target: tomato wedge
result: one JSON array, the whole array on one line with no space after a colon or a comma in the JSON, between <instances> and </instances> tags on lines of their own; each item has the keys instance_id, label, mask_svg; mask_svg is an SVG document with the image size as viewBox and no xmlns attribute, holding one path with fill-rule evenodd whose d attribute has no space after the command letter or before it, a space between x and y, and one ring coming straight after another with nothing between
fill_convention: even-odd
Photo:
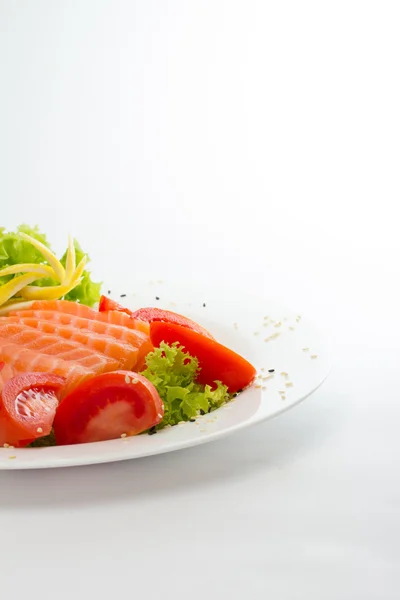
<instances>
[{"instance_id":1,"label":"tomato wedge","mask_svg":"<svg viewBox=\"0 0 400 600\"><path fill-rule=\"evenodd\" d=\"M96 376L85 381L64 398L57 411L54 423L54 429L57 445L63 445L102 441L139 434L159 423L164 413L164 405L155 387L144 377L134 372L122 371L116 371Z\"/></svg>"},{"instance_id":2,"label":"tomato wedge","mask_svg":"<svg viewBox=\"0 0 400 600\"><path fill-rule=\"evenodd\" d=\"M199 383L212 385L217 379L225 384L231 393L236 393L249 385L255 378L256 370L246 359L216 341L178 324L155 321L150 324L150 335L152 343L157 347L163 341L169 344L176 342L183 346L193 356L197 357L201 370L198 377Z\"/></svg>"},{"instance_id":3,"label":"tomato wedge","mask_svg":"<svg viewBox=\"0 0 400 600\"><path fill-rule=\"evenodd\" d=\"M213 340L215 338L204 328L194 321L188 318L174 312L153 307L141 308L131 314L133 318L151 323L158 321L175 324L185 327Z\"/></svg>"},{"instance_id":4,"label":"tomato wedge","mask_svg":"<svg viewBox=\"0 0 400 600\"><path fill-rule=\"evenodd\" d=\"M100 297L99 312L110 311L117 311L124 312L133 318L149 323L156 321L160 321L178 324L193 330L209 338L214 339L212 335L204 328L194 321L177 313L170 311L153 307L141 308L135 311L132 311L124 307L115 301L103 295Z\"/></svg>"},{"instance_id":5,"label":"tomato wedge","mask_svg":"<svg viewBox=\"0 0 400 600\"><path fill-rule=\"evenodd\" d=\"M133 316L133 312L129 309L120 304L112 299L102 295L100 299L98 308L99 312L114 311L124 312L130 316Z\"/></svg>"},{"instance_id":6,"label":"tomato wedge","mask_svg":"<svg viewBox=\"0 0 400 600\"><path fill-rule=\"evenodd\" d=\"M18 447L23 447L40 437L48 435L51 430L58 403L57 394L65 383L65 378L45 373L26 373L15 376L6 382L2 390L0 405L0 445L8 444Z\"/></svg>"}]
</instances>

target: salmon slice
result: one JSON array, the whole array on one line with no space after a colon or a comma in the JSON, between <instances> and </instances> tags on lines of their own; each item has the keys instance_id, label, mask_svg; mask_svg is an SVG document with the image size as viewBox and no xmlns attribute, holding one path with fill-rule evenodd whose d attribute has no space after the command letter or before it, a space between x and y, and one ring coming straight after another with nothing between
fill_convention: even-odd
<instances>
[{"instance_id":1,"label":"salmon slice","mask_svg":"<svg viewBox=\"0 0 400 600\"><path fill-rule=\"evenodd\" d=\"M58 311L27 309L28 310L14 311L9 313L10 317L2 317L2 319L8 319L13 316L23 320L29 318L34 318L43 321L48 321L60 325L69 325L74 328L91 332L98 334L104 334L111 337L115 340L125 342L138 349L137 363L134 368L138 371L144 366L146 355L154 349L151 343L149 336L141 331L130 329L124 326L116 325L106 322L89 319ZM101 315L107 313L97 313Z\"/></svg>"},{"instance_id":2,"label":"salmon slice","mask_svg":"<svg viewBox=\"0 0 400 600\"><path fill-rule=\"evenodd\" d=\"M11 366L10 365L3 362L0 362L0 395L2 390L2 389L7 381L8 381L14 377L15 373Z\"/></svg>"},{"instance_id":3,"label":"salmon slice","mask_svg":"<svg viewBox=\"0 0 400 600\"><path fill-rule=\"evenodd\" d=\"M50 356L36 350L28 349L7 339L0 337L0 361L4 361L12 369L17 373L34 372L41 372L52 373L66 378L66 384L63 389L62 396L71 390L84 380L94 374L92 370L81 366L75 363L64 360L56 356Z\"/></svg>"},{"instance_id":4,"label":"salmon slice","mask_svg":"<svg viewBox=\"0 0 400 600\"><path fill-rule=\"evenodd\" d=\"M56 311L105 323L123 326L133 330L137 330L149 335L150 329L148 323L132 318L125 313L117 311L110 311L100 312L85 305L70 301L62 300L50 300L46 301L34 301L27 310L47 310ZM14 315L16 311L12 311L8 315Z\"/></svg>"},{"instance_id":5,"label":"salmon slice","mask_svg":"<svg viewBox=\"0 0 400 600\"><path fill-rule=\"evenodd\" d=\"M1 327L6 323L18 323L47 334L56 335L66 340L70 340L92 349L110 358L118 360L119 368L126 370L132 370L137 365L139 352L138 349L144 343L141 338L133 333L133 344L116 339L110 335L97 333L88 330L76 328L68 324L64 325L51 320L43 320L33 317L16 317L0 317L0 336L1 334Z\"/></svg>"},{"instance_id":6,"label":"salmon slice","mask_svg":"<svg viewBox=\"0 0 400 600\"><path fill-rule=\"evenodd\" d=\"M108 357L90 348L83 346L79 343L70 340L66 340L56 335L45 334L38 330L19 323L2 323L0 326L0 337L28 349L37 351L47 355L56 356L64 360L71 361L83 367L89 368L94 373L101 373L116 370L120 367L120 361L114 358Z\"/></svg>"}]
</instances>

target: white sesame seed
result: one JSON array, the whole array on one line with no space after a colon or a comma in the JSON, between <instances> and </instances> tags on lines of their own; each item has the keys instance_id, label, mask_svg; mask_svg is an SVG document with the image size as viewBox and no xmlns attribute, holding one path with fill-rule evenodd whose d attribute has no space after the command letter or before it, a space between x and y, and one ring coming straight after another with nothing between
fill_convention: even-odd
<instances>
[{"instance_id":1,"label":"white sesame seed","mask_svg":"<svg viewBox=\"0 0 400 600\"><path fill-rule=\"evenodd\" d=\"M279 390L279 394L285 394L285 390Z\"/></svg>"},{"instance_id":2,"label":"white sesame seed","mask_svg":"<svg viewBox=\"0 0 400 600\"><path fill-rule=\"evenodd\" d=\"M274 328L275 326L276 328L281 326L283 324L280 322L278 322L274 324Z\"/></svg>"},{"instance_id":3,"label":"white sesame seed","mask_svg":"<svg viewBox=\"0 0 400 600\"><path fill-rule=\"evenodd\" d=\"M254 336L258 336L260 332L259 331L255 331L253 334Z\"/></svg>"},{"instance_id":4,"label":"white sesame seed","mask_svg":"<svg viewBox=\"0 0 400 600\"><path fill-rule=\"evenodd\" d=\"M265 315L267 316L264 316L264 320L268 320L270 318L269 315Z\"/></svg>"},{"instance_id":5,"label":"white sesame seed","mask_svg":"<svg viewBox=\"0 0 400 600\"><path fill-rule=\"evenodd\" d=\"M158 418L162 419L163 415L159 413L158 414Z\"/></svg>"},{"instance_id":6,"label":"white sesame seed","mask_svg":"<svg viewBox=\"0 0 400 600\"><path fill-rule=\"evenodd\" d=\"M311 359L316 359L317 357L317 355L311 355Z\"/></svg>"},{"instance_id":7,"label":"white sesame seed","mask_svg":"<svg viewBox=\"0 0 400 600\"><path fill-rule=\"evenodd\" d=\"M284 372L279 373L282 375L280 376L287 377L288 377L288 373L283 371Z\"/></svg>"},{"instance_id":8,"label":"white sesame seed","mask_svg":"<svg viewBox=\"0 0 400 600\"><path fill-rule=\"evenodd\" d=\"M277 338L281 335L281 332L277 332L275 333L264 340L266 342L268 342Z\"/></svg>"},{"instance_id":9,"label":"white sesame seed","mask_svg":"<svg viewBox=\"0 0 400 600\"><path fill-rule=\"evenodd\" d=\"M136 378L132 378L131 383L132 384L136 384L140 381Z\"/></svg>"},{"instance_id":10,"label":"white sesame seed","mask_svg":"<svg viewBox=\"0 0 400 600\"><path fill-rule=\"evenodd\" d=\"M37 433L43 433L43 429L40 427L37 428Z\"/></svg>"},{"instance_id":11,"label":"white sesame seed","mask_svg":"<svg viewBox=\"0 0 400 600\"><path fill-rule=\"evenodd\" d=\"M261 389L262 386L258 384L254 386L256 389Z\"/></svg>"},{"instance_id":12,"label":"white sesame seed","mask_svg":"<svg viewBox=\"0 0 400 600\"><path fill-rule=\"evenodd\" d=\"M285 400L286 398L285 394L284 396L283 394L281 397L281 400Z\"/></svg>"},{"instance_id":13,"label":"white sesame seed","mask_svg":"<svg viewBox=\"0 0 400 600\"><path fill-rule=\"evenodd\" d=\"M12 445L7 446L11 449L14 449L16 447Z\"/></svg>"},{"instance_id":14,"label":"white sesame seed","mask_svg":"<svg viewBox=\"0 0 400 600\"><path fill-rule=\"evenodd\" d=\"M120 437L122 438L126 438L127 436L127 434L126 433L122 433Z\"/></svg>"},{"instance_id":15,"label":"white sesame seed","mask_svg":"<svg viewBox=\"0 0 400 600\"><path fill-rule=\"evenodd\" d=\"M265 368L263 367L259 370L263 372L265 371Z\"/></svg>"},{"instance_id":16,"label":"white sesame seed","mask_svg":"<svg viewBox=\"0 0 400 600\"><path fill-rule=\"evenodd\" d=\"M306 347L302 349L303 351L304 352L308 352L310 350L308 349L310 348Z\"/></svg>"},{"instance_id":17,"label":"white sesame seed","mask_svg":"<svg viewBox=\"0 0 400 600\"><path fill-rule=\"evenodd\" d=\"M9 459L16 459L16 456L14 455L10 456L9 455Z\"/></svg>"},{"instance_id":18,"label":"white sesame seed","mask_svg":"<svg viewBox=\"0 0 400 600\"><path fill-rule=\"evenodd\" d=\"M293 383L292 382L288 382L284 385L289 388L292 387L293 387Z\"/></svg>"},{"instance_id":19,"label":"white sesame seed","mask_svg":"<svg viewBox=\"0 0 400 600\"><path fill-rule=\"evenodd\" d=\"M178 425L184 425L185 423L186 422L182 420L178 422Z\"/></svg>"},{"instance_id":20,"label":"white sesame seed","mask_svg":"<svg viewBox=\"0 0 400 600\"><path fill-rule=\"evenodd\" d=\"M125 383L128 384L130 383L130 379L128 374L126 374L125 377Z\"/></svg>"},{"instance_id":21,"label":"white sesame seed","mask_svg":"<svg viewBox=\"0 0 400 600\"><path fill-rule=\"evenodd\" d=\"M9 448L9 444L8 443L4 443L3 446L5 448Z\"/></svg>"}]
</instances>

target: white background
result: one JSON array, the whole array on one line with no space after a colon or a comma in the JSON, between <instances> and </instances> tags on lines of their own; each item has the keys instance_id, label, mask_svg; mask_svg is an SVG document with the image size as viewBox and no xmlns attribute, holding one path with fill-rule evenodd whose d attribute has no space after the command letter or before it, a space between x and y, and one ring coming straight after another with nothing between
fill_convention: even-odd
<instances>
[{"instance_id":1,"label":"white background","mask_svg":"<svg viewBox=\"0 0 400 600\"><path fill-rule=\"evenodd\" d=\"M110 465L54 471L0 473L0 597L73 599L135 597L325 600L397 600L400 596L400 539L399 238L400 80L399 2L291 2L196 0L88 1L0 0L0 191L1 225L11 228L22 222L39 223L60 252L70 230L91 254L93 270L101 279L133 278L139 273L241 287L284 301L315 319L335 348L336 367L325 385L302 405L276 419L213 444L158 457Z\"/></svg>"}]
</instances>

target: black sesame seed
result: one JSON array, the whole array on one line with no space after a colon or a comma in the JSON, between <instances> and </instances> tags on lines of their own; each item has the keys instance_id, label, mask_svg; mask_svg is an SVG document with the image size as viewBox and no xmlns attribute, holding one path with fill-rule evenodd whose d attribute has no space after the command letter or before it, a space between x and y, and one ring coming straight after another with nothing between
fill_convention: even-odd
<instances>
[{"instance_id":1,"label":"black sesame seed","mask_svg":"<svg viewBox=\"0 0 400 600\"><path fill-rule=\"evenodd\" d=\"M126 294L121 294L120 296L121 298L126 297Z\"/></svg>"},{"instance_id":2,"label":"black sesame seed","mask_svg":"<svg viewBox=\"0 0 400 600\"><path fill-rule=\"evenodd\" d=\"M237 395L241 393L242 391L243 393L243 389L241 389L237 391Z\"/></svg>"},{"instance_id":3,"label":"black sesame seed","mask_svg":"<svg viewBox=\"0 0 400 600\"><path fill-rule=\"evenodd\" d=\"M201 415L205 415L205 411L202 409L200 409L200 413Z\"/></svg>"},{"instance_id":4,"label":"black sesame seed","mask_svg":"<svg viewBox=\"0 0 400 600\"><path fill-rule=\"evenodd\" d=\"M148 435L153 435L157 433L157 431L150 431L149 430Z\"/></svg>"},{"instance_id":5,"label":"black sesame seed","mask_svg":"<svg viewBox=\"0 0 400 600\"><path fill-rule=\"evenodd\" d=\"M269 369L268 372L271 373L275 372L275 369Z\"/></svg>"},{"instance_id":6,"label":"black sesame seed","mask_svg":"<svg viewBox=\"0 0 400 600\"><path fill-rule=\"evenodd\" d=\"M155 298L156 300L160 300L160 297L156 296Z\"/></svg>"},{"instance_id":7,"label":"black sesame seed","mask_svg":"<svg viewBox=\"0 0 400 600\"><path fill-rule=\"evenodd\" d=\"M111 290L108 290L108 295L112 294L111 293Z\"/></svg>"},{"instance_id":8,"label":"black sesame seed","mask_svg":"<svg viewBox=\"0 0 400 600\"><path fill-rule=\"evenodd\" d=\"M189 421L192 422L196 422L196 419L194 418L190 418Z\"/></svg>"},{"instance_id":9,"label":"black sesame seed","mask_svg":"<svg viewBox=\"0 0 400 600\"><path fill-rule=\"evenodd\" d=\"M203 307L206 307L206 303L203 303Z\"/></svg>"},{"instance_id":10,"label":"black sesame seed","mask_svg":"<svg viewBox=\"0 0 400 600\"><path fill-rule=\"evenodd\" d=\"M149 435L152 435L157 433L156 428L155 426L154 426L150 428L148 432Z\"/></svg>"},{"instance_id":11,"label":"black sesame seed","mask_svg":"<svg viewBox=\"0 0 400 600\"><path fill-rule=\"evenodd\" d=\"M210 413L212 409L211 405L208 410L208 413Z\"/></svg>"}]
</instances>

